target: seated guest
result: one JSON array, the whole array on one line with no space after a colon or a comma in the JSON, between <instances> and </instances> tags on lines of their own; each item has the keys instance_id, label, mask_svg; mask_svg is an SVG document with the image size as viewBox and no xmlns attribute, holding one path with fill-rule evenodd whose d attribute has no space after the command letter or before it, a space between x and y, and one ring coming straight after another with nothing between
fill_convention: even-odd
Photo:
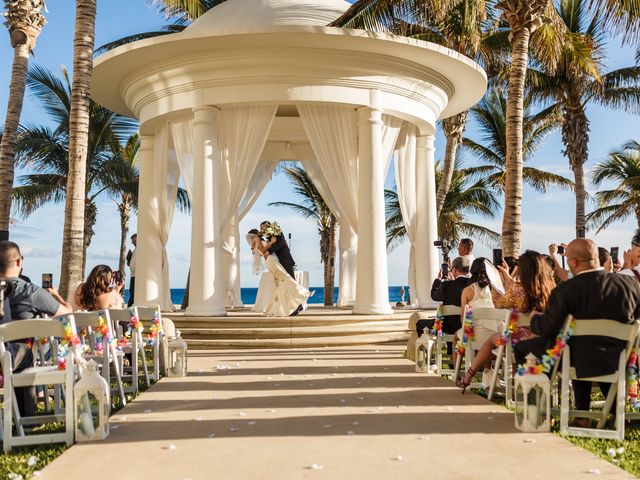
<instances>
[{"instance_id":1,"label":"seated guest","mask_svg":"<svg viewBox=\"0 0 640 480\"><path fill-rule=\"evenodd\" d=\"M492 285L487 272L486 267L488 260L482 257L474 260L469 271L471 275L468 286L463 291L461 297L461 324L463 324L467 305L473 309L478 308L494 308L492 292ZM499 330L499 326L497 322L483 322L474 326L474 340L477 342L485 342L488 338ZM482 384L484 389L489 386L491 376L489 369L488 372L484 372ZM463 333L461 328L455 335L454 340L454 344L462 337ZM457 363L457 353L454 349L453 356L453 361Z\"/></svg>"},{"instance_id":2,"label":"seated guest","mask_svg":"<svg viewBox=\"0 0 640 480\"><path fill-rule=\"evenodd\" d=\"M443 305L451 305L460 307L461 297L462 292L468 283L468 276L470 267L470 263L466 258L458 257L453 260L449 277L443 280L441 271L438 279L435 280L432 286L431 295L432 300L443 303ZM461 326L459 315L451 315L445 317L443 323L443 333L448 334L454 334ZM418 336L421 336L426 327L431 328L434 322L433 320L419 320L416 325Z\"/></svg>"},{"instance_id":3,"label":"seated guest","mask_svg":"<svg viewBox=\"0 0 640 480\"><path fill-rule=\"evenodd\" d=\"M460 241L458 247L458 255L466 259L470 265L476 259L472 253L474 246L474 242L469 238L465 238Z\"/></svg>"},{"instance_id":4,"label":"seated guest","mask_svg":"<svg viewBox=\"0 0 640 480\"><path fill-rule=\"evenodd\" d=\"M563 329L568 314L577 319L610 319L625 323L633 323L640 315L640 284L632 278L606 272L599 264L597 245L593 241L585 239L576 239L569 244L566 251L568 265L574 276L554 289L549 299L546 313L532 315L531 331L540 337L520 342L515 347L517 362L523 364L527 353L533 353L540 358L544 355L547 348L552 347L559 332ZM594 336L570 338L571 362L579 377L592 377L611 374L618 369L619 355L627 342ZM573 381L576 408L580 410L589 410L592 384L586 381ZM606 397L610 384L600 384L601 391ZM574 422L579 426L588 426L588 419L581 419Z\"/></svg>"},{"instance_id":5,"label":"seated guest","mask_svg":"<svg viewBox=\"0 0 640 480\"><path fill-rule=\"evenodd\" d=\"M71 312L70 306L64 302L58 293L54 288L43 289L18 277L22 270L22 256L18 245L10 241L0 241L0 277L4 277L10 286L4 307L2 322L30 319L40 316L53 316L67 314ZM12 355L14 372L18 373L25 369L33 366L34 360L30 346L26 342L16 341L6 346ZM15 388L19 411L24 416L31 416L35 414L36 408L36 395L34 387Z\"/></svg>"},{"instance_id":6,"label":"seated guest","mask_svg":"<svg viewBox=\"0 0 640 480\"><path fill-rule=\"evenodd\" d=\"M567 281L570 277L570 272L566 271L562 266L558 260L558 245L554 243L554 244L549 245L549 256L552 260L554 264L553 269L554 274L558 277L559 281ZM566 251L566 246L563 244L560 246L565 248L565 253Z\"/></svg>"},{"instance_id":7,"label":"seated guest","mask_svg":"<svg viewBox=\"0 0 640 480\"><path fill-rule=\"evenodd\" d=\"M610 273L614 271L612 258L611 257L610 252L606 249L602 247L598 247L599 265L604 268L604 270Z\"/></svg>"},{"instance_id":8,"label":"seated guest","mask_svg":"<svg viewBox=\"0 0 640 480\"><path fill-rule=\"evenodd\" d=\"M0 276L8 279L12 286L12 290L8 298L11 306L11 316L13 320L19 320L45 316L57 316L71 313L72 309L62 298L55 288L43 289L32 283L26 282L19 278L23 260L18 245L9 241L1 241L0 246Z\"/></svg>"},{"instance_id":9,"label":"seated guest","mask_svg":"<svg viewBox=\"0 0 640 480\"><path fill-rule=\"evenodd\" d=\"M81 284L78 288L77 292L78 304L82 310L93 311L114 308L123 308L124 304L124 300L118 291L118 278L108 265L97 265L90 273L85 283ZM125 284L122 282L121 288Z\"/></svg>"},{"instance_id":10,"label":"seated guest","mask_svg":"<svg viewBox=\"0 0 640 480\"><path fill-rule=\"evenodd\" d=\"M622 268L618 273L629 276L635 276L640 282L640 228L634 234L631 241L631 249L624 251Z\"/></svg>"},{"instance_id":11,"label":"seated guest","mask_svg":"<svg viewBox=\"0 0 640 480\"><path fill-rule=\"evenodd\" d=\"M518 281L513 280L508 273L508 264L499 268L504 283L507 289L505 295L494 300L494 307L504 309L515 309L522 313L528 313L532 311L545 312L548 300L555 285L551 268L546 260L545 256L530 250L528 250L518 258L518 268L519 276ZM491 335L478 352L471 366L463 378L457 380L456 384L463 389L462 394L466 390L476 372L486 364L492 358L492 351L497 345L502 336L502 332ZM526 327L515 332L515 340L520 341L531 337L530 330Z\"/></svg>"}]
</instances>

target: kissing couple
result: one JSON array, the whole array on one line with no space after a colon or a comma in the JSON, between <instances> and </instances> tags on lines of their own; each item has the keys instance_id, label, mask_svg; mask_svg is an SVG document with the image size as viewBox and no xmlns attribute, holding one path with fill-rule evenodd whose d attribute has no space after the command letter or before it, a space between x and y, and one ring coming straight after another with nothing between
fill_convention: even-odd
<instances>
[{"instance_id":1,"label":"kissing couple","mask_svg":"<svg viewBox=\"0 0 640 480\"><path fill-rule=\"evenodd\" d=\"M253 272L258 275L263 272L265 264L268 271L274 279L270 282L261 281L257 296L264 299L264 306L260 308L266 316L273 317L296 316L303 310L303 305L312 293L296 282L294 268L295 264L284 235L277 222L264 221L260 225L260 229L253 229L248 232L246 238L251 248L253 256Z\"/></svg>"}]
</instances>

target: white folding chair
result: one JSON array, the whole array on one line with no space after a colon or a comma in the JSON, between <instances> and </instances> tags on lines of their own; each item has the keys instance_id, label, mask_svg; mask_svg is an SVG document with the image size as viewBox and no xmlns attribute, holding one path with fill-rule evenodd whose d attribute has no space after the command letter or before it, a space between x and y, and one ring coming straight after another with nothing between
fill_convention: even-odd
<instances>
[{"instance_id":1,"label":"white folding chair","mask_svg":"<svg viewBox=\"0 0 640 480\"><path fill-rule=\"evenodd\" d=\"M454 341L454 334L446 334L438 335L436 331L435 339L436 361L436 370L439 375L452 375L456 368L443 368L443 349L447 348L447 344L451 343L453 348L455 348ZM450 305L441 305L441 312L444 317L454 315L460 316L461 312L461 307Z\"/></svg>"},{"instance_id":2,"label":"white folding chair","mask_svg":"<svg viewBox=\"0 0 640 480\"><path fill-rule=\"evenodd\" d=\"M511 339L507 334L509 319L505 325L504 331L504 335L506 339L506 344L500 345L497 350L495 362L492 373L492 377L490 389L488 395L488 400L492 400L498 381L500 367L503 367L503 376L505 384L505 398L507 407L512 407L514 402L513 397L513 385L514 380L513 373L513 348ZM530 327L531 319L531 315L520 313L519 312L515 327L518 328Z\"/></svg>"},{"instance_id":3,"label":"white folding chair","mask_svg":"<svg viewBox=\"0 0 640 480\"><path fill-rule=\"evenodd\" d=\"M498 321L498 329L496 333L501 332L509 320L512 311L508 309L486 308L472 308L472 320L474 329L483 323L490 323L494 326ZM475 357L475 352L481 348L484 342L473 339L466 345L464 354L465 370L470 368ZM458 377L462 361L461 355L457 355L454 378ZM478 388L482 385L477 382L473 382L468 386L471 388Z\"/></svg>"},{"instance_id":4,"label":"white folding chair","mask_svg":"<svg viewBox=\"0 0 640 480\"><path fill-rule=\"evenodd\" d=\"M65 317L45 319L21 320L0 325L0 350L4 380L3 448L6 453L16 446L57 443L73 444L74 435L74 415L73 386L75 378L74 356L74 348L68 348L65 353L63 370L58 364L58 344L66 341L68 332L75 336L76 330L73 314ZM59 385L63 388L64 402L64 415L52 415L20 417L14 388L20 387L34 387L40 385ZM18 373L14 373L11 353L5 348L5 343L27 338L39 338L39 336L50 339L53 347L51 365L41 365L28 368ZM53 422L64 421L66 430L62 433L50 433L25 435L24 426L36 424ZM17 436L12 433L15 422ZM65 329L65 322L69 329Z\"/></svg>"},{"instance_id":5,"label":"white folding chair","mask_svg":"<svg viewBox=\"0 0 640 480\"><path fill-rule=\"evenodd\" d=\"M159 305L152 307L136 307L138 316L141 321L150 332L153 328L158 329L152 336L152 340L151 345L153 357L153 371L152 378L157 382L160 378L161 364L166 366L166 356L165 351L168 347L166 336L164 333L162 312ZM162 349L162 363L160 353Z\"/></svg>"},{"instance_id":6,"label":"white folding chair","mask_svg":"<svg viewBox=\"0 0 640 480\"><path fill-rule=\"evenodd\" d=\"M560 400L560 430L561 434L583 437L602 438L620 440L624 440L626 393L626 368L632 349L637 343L640 326L640 322L636 321L632 324L625 324L611 319L574 319L574 326L571 338L583 336L595 336L604 337L626 341L626 347L620 352L618 368L614 373L595 377L578 377L571 363L570 348L568 344L564 349L562 356ZM601 412L570 410L570 380L577 380L612 384ZM597 428L582 428L569 426L569 417L598 418ZM609 414L613 405L614 398L616 398L616 409L615 430L604 429ZM572 320L569 316L567 323Z\"/></svg>"},{"instance_id":7,"label":"white folding chair","mask_svg":"<svg viewBox=\"0 0 640 480\"><path fill-rule=\"evenodd\" d=\"M82 342L88 345L91 351L83 355L87 359L93 359L100 366L102 375L109 386L111 386L111 371L113 370L117 385L116 393L120 396L123 406L127 404L125 393L125 389L123 384L122 369L123 354L110 339L116 339L108 309L94 312L78 312L74 313L76 325L79 332L86 330L86 337L81 336Z\"/></svg>"},{"instance_id":8,"label":"white folding chair","mask_svg":"<svg viewBox=\"0 0 640 480\"><path fill-rule=\"evenodd\" d=\"M131 376L132 386L130 390L137 394L139 389L138 384L139 368L141 363L146 386L149 387L150 383L144 350L144 341L141 332L135 328L132 329L131 339L125 337L124 329L119 328L121 322L129 323L134 315L139 321L138 311L136 307L132 307L125 309L109 309L109 314L123 351L131 354Z\"/></svg>"}]
</instances>

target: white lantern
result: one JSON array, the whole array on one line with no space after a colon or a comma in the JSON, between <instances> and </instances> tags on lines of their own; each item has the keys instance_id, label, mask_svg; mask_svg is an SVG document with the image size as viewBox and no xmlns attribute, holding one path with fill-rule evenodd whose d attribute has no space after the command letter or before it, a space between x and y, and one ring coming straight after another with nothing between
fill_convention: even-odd
<instances>
[{"instance_id":1,"label":"white lantern","mask_svg":"<svg viewBox=\"0 0 640 480\"><path fill-rule=\"evenodd\" d=\"M82 378L74 385L75 427L75 438L78 442L101 440L105 439L109 433L109 418L111 405L109 387L107 383L98 371L96 362L89 360L83 368Z\"/></svg>"},{"instance_id":2,"label":"white lantern","mask_svg":"<svg viewBox=\"0 0 640 480\"><path fill-rule=\"evenodd\" d=\"M542 373L530 373L538 364L537 358L531 352L526 358L526 362L523 373L516 374L515 383L515 427L524 432L550 432L550 382L548 376Z\"/></svg>"},{"instance_id":3,"label":"white lantern","mask_svg":"<svg viewBox=\"0 0 640 480\"><path fill-rule=\"evenodd\" d=\"M427 331L415 342L415 371L420 373L429 372L430 368L430 364L431 350L433 344L433 340L429 338Z\"/></svg>"},{"instance_id":4,"label":"white lantern","mask_svg":"<svg viewBox=\"0 0 640 480\"><path fill-rule=\"evenodd\" d=\"M183 377L187 376L187 355L188 347L186 342L181 337L179 329L177 332L177 337L168 340L168 349L169 365L168 376L179 377Z\"/></svg>"}]
</instances>

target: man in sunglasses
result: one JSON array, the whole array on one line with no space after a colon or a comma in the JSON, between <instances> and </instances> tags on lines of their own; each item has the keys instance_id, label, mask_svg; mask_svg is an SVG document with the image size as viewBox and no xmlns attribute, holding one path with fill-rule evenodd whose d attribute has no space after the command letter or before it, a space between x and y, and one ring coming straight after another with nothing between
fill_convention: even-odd
<instances>
[{"instance_id":1,"label":"man in sunglasses","mask_svg":"<svg viewBox=\"0 0 640 480\"><path fill-rule=\"evenodd\" d=\"M60 295L55 288L44 289L32 283L19 278L23 263L23 259L18 245L10 241L0 241L0 277L6 278L11 284L12 288L8 298L10 304L12 320L20 320L46 316L55 316L67 314L72 312L72 308Z\"/></svg>"}]
</instances>

